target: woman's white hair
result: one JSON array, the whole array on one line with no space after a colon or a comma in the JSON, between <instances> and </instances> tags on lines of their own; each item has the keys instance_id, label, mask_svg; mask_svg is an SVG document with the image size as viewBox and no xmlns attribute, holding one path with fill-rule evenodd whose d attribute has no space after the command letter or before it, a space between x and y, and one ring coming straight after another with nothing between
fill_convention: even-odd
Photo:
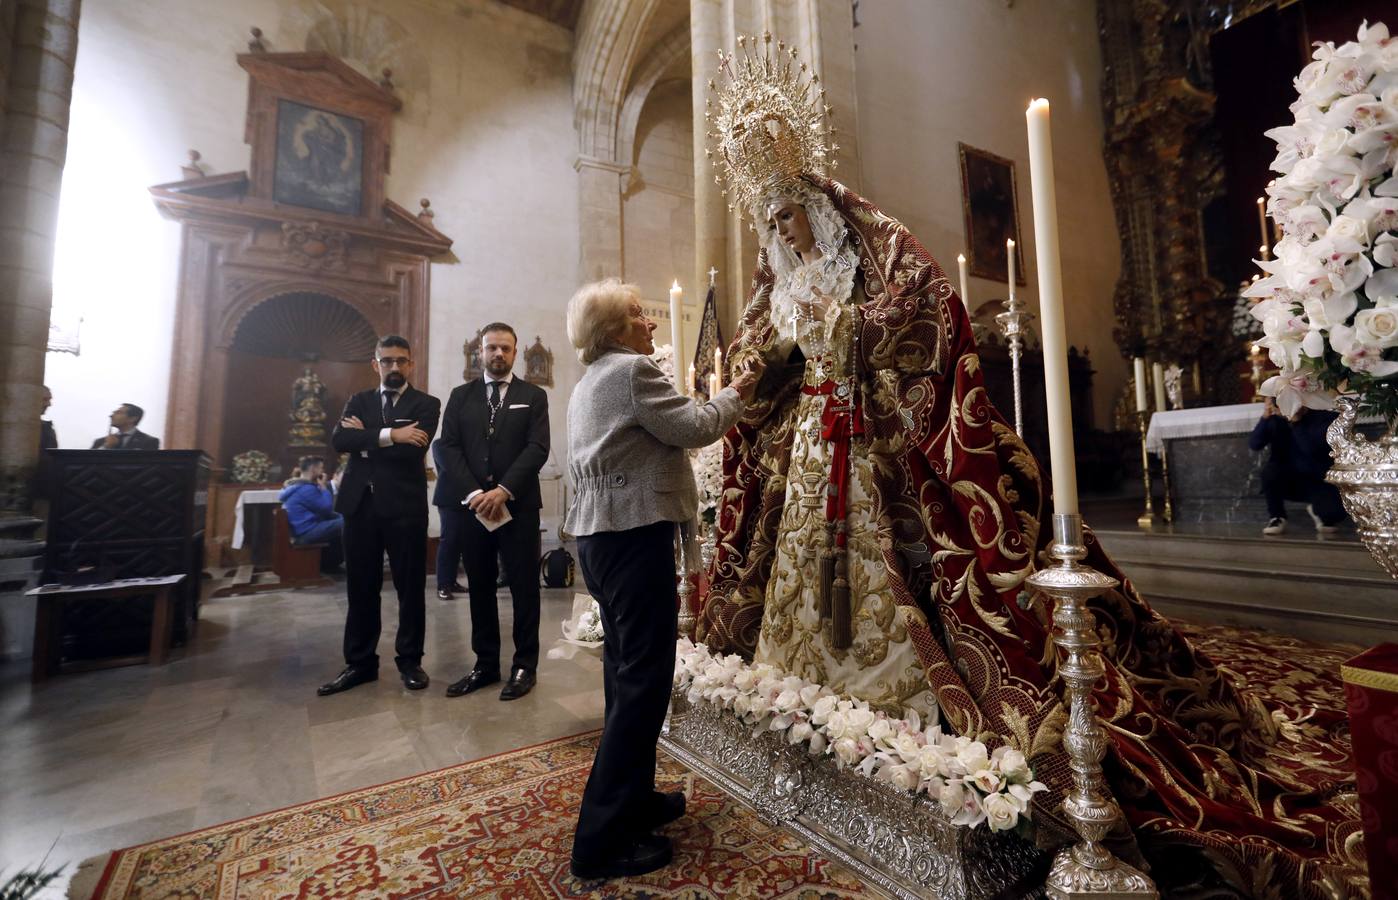
<instances>
[{"instance_id":1,"label":"woman's white hair","mask_svg":"<svg viewBox=\"0 0 1398 900\"><path fill-rule=\"evenodd\" d=\"M639 302L641 294L637 285L623 282L613 277L581 286L570 300L567 307L566 324L568 337L582 363L589 366L614 345L627 327L632 302Z\"/></svg>"}]
</instances>

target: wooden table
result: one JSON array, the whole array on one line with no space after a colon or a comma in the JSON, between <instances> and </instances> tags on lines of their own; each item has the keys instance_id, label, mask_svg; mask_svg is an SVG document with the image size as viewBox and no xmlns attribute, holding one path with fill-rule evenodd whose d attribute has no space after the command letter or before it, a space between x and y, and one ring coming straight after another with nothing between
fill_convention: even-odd
<instances>
[{"instance_id":1,"label":"wooden table","mask_svg":"<svg viewBox=\"0 0 1398 900\"><path fill-rule=\"evenodd\" d=\"M183 574L162 577L132 578L86 585L44 585L26 592L26 596L37 598L31 680L37 683L59 672L61 665L59 639L61 633L64 602L69 599L100 599L119 600L135 596L155 595L148 655L141 657L118 657L84 663L80 668L103 668L144 662L153 665L163 665L166 661L171 640L174 615L174 589L187 577Z\"/></svg>"}]
</instances>

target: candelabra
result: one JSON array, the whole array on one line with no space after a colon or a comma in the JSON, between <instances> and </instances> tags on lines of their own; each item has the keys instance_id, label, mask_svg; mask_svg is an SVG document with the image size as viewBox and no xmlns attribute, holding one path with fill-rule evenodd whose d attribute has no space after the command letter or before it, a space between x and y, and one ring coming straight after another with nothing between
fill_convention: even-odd
<instances>
[{"instance_id":1,"label":"candelabra","mask_svg":"<svg viewBox=\"0 0 1398 900\"><path fill-rule=\"evenodd\" d=\"M691 598L695 589L690 579L690 573L693 567L691 545L693 541L693 522L681 522L676 533L676 546L675 553L679 603L678 618L678 629L680 636L694 639L697 621L691 602Z\"/></svg>"},{"instance_id":2,"label":"candelabra","mask_svg":"<svg viewBox=\"0 0 1398 900\"><path fill-rule=\"evenodd\" d=\"M1143 512L1137 521L1139 527L1148 528L1153 525L1155 514L1152 492L1152 481L1150 472L1149 453L1147 448L1148 412L1141 410L1137 410L1137 421L1141 444L1142 475L1145 499Z\"/></svg>"},{"instance_id":3,"label":"candelabra","mask_svg":"<svg viewBox=\"0 0 1398 900\"><path fill-rule=\"evenodd\" d=\"M1059 563L1034 573L1026 581L1053 601L1054 642L1063 652L1058 671L1064 682L1069 718L1062 742L1073 772L1074 788L1064 799L1062 808L1082 840L1057 854L1045 885L1048 895L1056 900L1079 897L1158 898L1154 883L1139 870L1116 858L1101 842L1123 818L1103 778L1101 763L1111 741L1098 719L1091 691L1104 675L1093 613L1085 603L1119 585L1116 580L1078 562L1087 556L1080 515L1053 515L1054 542L1049 553Z\"/></svg>"},{"instance_id":4,"label":"candelabra","mask_svg":"<svg viewBox=\"0 0 1398 900\"><path fill-rule=\"evenodd\" d=\"M1173 524L1173 514L1172 491L1168 460L1168 449L1162 437L1162 449L1158 455L1161 463L1161 468L1164 496L1162 508L1162 516L1164 523Z\"/></svg>"},{"instance_id":5,"label":"candelabra","mask_svg":"<svg viewBox=\"0 0 1398 900\"><path fill-rule=\"evenodd\" d=\"M1023 331L1034 315L1023 310L1017 298L1012 294L1005 302L1006 310L996 315L996 321L1008 343L1012 369L1014 420L1015 432L1023 438L1021 375L1021 361L1023 350Z\"/></svg>"}]
</instances>

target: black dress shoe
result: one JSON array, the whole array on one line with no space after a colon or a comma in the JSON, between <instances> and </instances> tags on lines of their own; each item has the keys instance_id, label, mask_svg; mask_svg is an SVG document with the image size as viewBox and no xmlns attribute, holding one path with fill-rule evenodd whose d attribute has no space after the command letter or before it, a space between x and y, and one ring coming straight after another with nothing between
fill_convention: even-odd
<instances>
[{"instance_id":1,"label":"black dress shoe","mask_svg":"<svg viewBox=\"0 0 1398 900\"><path fill-rule=\"evenodd\" d=\"M456 697L471 693L484 687L500 681L500 673L476 668L459 680L449 685L446 691L446 697Z\"/></svg>"},{"instance_id":2,"label":"black dress shoe","mask_svg":"<svg viewBox=\"0 0 1398 900\"><path fill-rule=\"evenodd\" d=\"M320 686L317 691L318 696L326 696L348 690L361 684L378 680L378 674L377 669L370 669L365 667L347 666L336 678L329 682Z\"/></svg>"},{"instance_id":3,"label":"black dress shoe","mask_svg":"<svg viewBox=\"0 0 1398 900\"><path fill-rule=\"evenodd\" d=\"M457 582L453 582L449 587L450 592L454 594L465 594L469 593L467 587Z\"/></svg>"},{"instance_id":4,"label":"black dress shoe","mask_svg":"<svg viewBox=\"0 0 1398 900\"><path fill-rule=\"evenodd\" d=\"M520 698L529 693L535 685L536 681L535 673L531 670L520 667L513 670L509 679L501 691L500 696L501 701L508 701Z\"/></svg>"},{"instance_id":5,"label":"black dress shoe","mask_svg":"<svg viewBox=\"0 0 1398 900\"><path fill-rule=\"evenodd\" d=\"M585 880L605 879L640 875L657 870L669 864L674 856L670 841L666 836L647 833L632 838L615 853L599 858L586 858L572 857L570 868L574 877Z\"/></svg>"},{"instance_id":6,"label":"black dress shoe","mask_svg":"<svg viewBox=\"0 0 1398 900\"><path fill-rule=\"evenodd\" d=\"M400 670L400 674L404 685L408 690L422 690L429 686L429 678L427 674L421 666L417 665L410 668Z\"/></svg>"},{"instance_id":7,"label":"black dress shoe","mask_svg":"<svg viewBox=\"0 0 1398 900\"><path fill-rule=\"evenodd\" d=\"M649 824L649 828L657 828L675 821L682 817L686 810L686 798L682 792L676 791L665 793L656 792L653 796L653 801L645 819Z\"/></svg>"},{"instance_id":8,"label":"black dress shoe","mask_svg":"<svg viewBox=\"0 0 1398 900\"><path fill-rule=\"evenodd\" d=\"M452 599L452 591L447 588L438 588L436 591L437 598L444 601Z\"/></svg>"}]
</instances>

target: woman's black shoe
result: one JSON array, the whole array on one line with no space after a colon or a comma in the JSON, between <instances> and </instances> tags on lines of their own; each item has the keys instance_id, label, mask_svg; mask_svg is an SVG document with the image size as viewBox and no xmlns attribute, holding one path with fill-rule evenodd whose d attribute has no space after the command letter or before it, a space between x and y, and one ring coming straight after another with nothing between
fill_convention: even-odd
<instances>
[{"instance_id":1,"label":"woman's black shoe","mask_svg":"<svg viewBox=\"0 0 1398 900\"><path fill-rule=\"evenodd\" d=\"M670 863L674 855L669 837L647 833L631 839L612 855L594 859L580 859L574 855L571 861L571 871L574 877L584 880L597 880L640 875L662 868Z\"/></svg>"}]
</instances>

